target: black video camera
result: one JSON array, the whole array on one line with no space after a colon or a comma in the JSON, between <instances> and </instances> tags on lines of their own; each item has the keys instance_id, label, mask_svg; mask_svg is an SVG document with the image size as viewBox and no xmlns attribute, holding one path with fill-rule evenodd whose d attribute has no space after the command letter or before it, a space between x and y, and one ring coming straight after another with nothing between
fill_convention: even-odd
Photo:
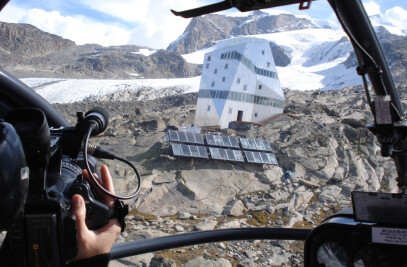
<instances>
[{"instance_id":1,"label":"black video camera","mask_svg":"<svg viewBox=\"0 0 407 267\"><path fill-rule=\"evenodd\" d=\"M87 124L99 121L103 123L100 131L106 129L108 117L104 114L96 113L102 109L88 112L85 117L78 115L78 124L74 127L54 129L49 127L45 116L42 110L31 108L12 110L5 119L14 126L22 141L27 164L30 170L28 195L22 214L14 221L9 229L6 241L12 260L13 265L20 266L62 266L77 255L76 226L75 219L71 211L71 199L74 194L79 194L84 198L87 212L86 217L86 223L89 229L94 230L104 226L112 217L118 217L124 230L124 218L128 211L121 201L117 201L121 206L121 212L109 207L95 198L95 195L90 184L82 175L82 170L87 169L94 173L96 160L92 158L87 159L81 152ZM87 117L91 119L86 122Z\"/></svg>"}]
</instances>

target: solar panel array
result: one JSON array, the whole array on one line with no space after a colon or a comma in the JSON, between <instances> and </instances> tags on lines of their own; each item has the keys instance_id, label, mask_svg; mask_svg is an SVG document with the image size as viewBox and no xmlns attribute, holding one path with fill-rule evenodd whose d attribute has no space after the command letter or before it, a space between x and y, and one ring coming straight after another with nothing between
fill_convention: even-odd
<instances>
[{"instance_id":1,"label":"solar panel array","mask_svg":"<svg viewBox=\"0 0 407 267\"><path fill-rule=\"evenodd\" d=\"M169 140L176 143L171 144L174 156L178 156L202 158L210 158L207 149L209 147L210 157L213 159L218 159L231 161L244 162L246 157L247 162L253 163L278 165L277 159L273 153L270 143L267 140L257 139L239 138L240 140L241 147L240 147L238 138L230 136L224 136L208 134L205 134L206 144L207 146L203 146L205 142L202 134L169 130L168 133ZM241 148L246 150L240 150Z\"/></svg>"},{"instance_id":2,"label":"solar panel array","mask_svg":"<svg viewBox=\"0 0 407 267\"><path fill-rule=\"evenodd\" d=\"M230 147L239 148L239 145L238 140L236 137L228 136L224 136L208 134L205 134L206 142L207 140L208 145L220 146L225 147Z\"/></svg>"},{"instance_id":3,"label":"solar panel array","mask_svg":"<svg viewBox=\"0 0 407 267\"><path fill-rule=\"evenodd\" d=\"M193 145L181 144L173 143L172 146L173 154L176 156L194 157L201 158L208 158L208 154L206 148L207 147Z\"/></svg>"},{"instance_id":4,"label":"solar panel array","mask_svg":"<svg viewBox=\"0 0 407 267\"><path fill-rule=\"evenodd\" d=\"M262 151L272 151L272 149L269 142L265 140L258 139L254 139L240 138L240 140L243 149L259 150Z\"/></svg>"},{"instance_id":5,"label":"solar panel array","mask_svg":"<svg viewBox=\"0 0 407 267\"><path fill-rule=\"evenodd\" d=\"M258 152L248 151L244 151L247 161L253 163L267 164L278 165L278 163L274 154L272 153Z\"/></svg>"},{"instance_id":6,"label":"solar panel array","mask_svg":"<svg viewBox=\"0 0 407 267\"><path fill-rule=\"evenodd\" d=\"M197 133L186 132L169 130L168 133L168 134L170 141L180 142L189 143L200 144L204 144L204 141L202 135Z\"/></svg>"},{"instance_id":7,"label":"solar panel array","mask_svg":"<svg viewBox=\"0 0 407 267\"><path fill-rule=\"evenodd\" d=\"M210 153L212 158L215 159L220 159L224 160L237 161L244 162L244 160L242 152L240 150L228 149L219 148L213 147L209 147Z\"/></svg>"}]
</instances>

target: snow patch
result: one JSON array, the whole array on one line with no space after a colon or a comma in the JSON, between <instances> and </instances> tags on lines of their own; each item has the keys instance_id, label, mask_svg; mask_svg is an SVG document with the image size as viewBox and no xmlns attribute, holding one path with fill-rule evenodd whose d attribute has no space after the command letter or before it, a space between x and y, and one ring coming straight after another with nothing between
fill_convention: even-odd
<instances>
[{"instance_id":1,"label":"snow patch","mask_svg":"<svg viewBox=\"0 0 407 267\"><path fill-rule=\"evenodd\" d=\"M130 52L133 54L140 54L145 56L149 56L157 52L157 50L141 49L140 48L138 52Z\"/></svg>"},{"instance_id":2,"label":"snow patch","mask_svg":"<svg viewBox=\"0 0 407 267\"><path fill-rule=\"evenodd\" d=\"M39 78L30 78L22 79L22 81L32 88L50 103L68 103L77 102L91 96L101 97L121 90L136 90L151 88L148 92L156 97L161 97L160 91L169 88L176 87L178 92L185 93L196 92L199 90L200 76L196 77L190 78L164 79L145 79L123 80L107 80L85 79L61 79Z\"/></svg>"}]
</instances>

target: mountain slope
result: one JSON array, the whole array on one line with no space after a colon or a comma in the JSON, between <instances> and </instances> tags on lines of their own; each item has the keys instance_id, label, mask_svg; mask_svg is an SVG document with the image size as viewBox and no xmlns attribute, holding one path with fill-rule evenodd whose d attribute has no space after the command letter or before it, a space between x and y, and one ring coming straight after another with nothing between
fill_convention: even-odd
<instances>
[{"instance_id":1,"label":"mountain slope","mask_svg":"<svg viewBox=\"0 0 407 267\"><path fill-rule=\"evenodd\" d=\"M289 89L298 90L334 90L349 86L354 86L362 83L361 78L357 75L355 70L357 63L353 48L347 37L341 29L336 28L334 22L320 21L301 18L294 19L294 15L281 14L277 15L269 15L262 12L254 12L246 17L237 17L243 20L240 25L230 32L230 36L233 32L240 36L231 37L228 39L235 38L255 37L269 40L282 86ZM395 81L402 83L407 81L406 69L407 49L407 37L389 33L389 25L383 25L375 24L377 35L382 44L384 53L389 63ZM188 62L197 64L203 62L203 55L220 47L227 47L230 41L224 39L208 43L201 49L191 53L183 55ZM180 40L187 42L189 36L181 36L178 40L178 48L182 47ZM251 24L250 30L239 31L235 30L243 28ZM264 20L275 22L264 27ZM229 17L223 16L226 21ZM395 33L394 27L390 29ZM205 42L196 41L200 44Z\"/></svg>"},{"instance_id":2,"label":"mountain slope","mask_svg":"<svg viewBox=\"0 0 407 267\"><path fill-rule=\"evenodd\" d=\"M92 44L77 46L74 42L55 35L44 32L31 25L23 24L0 23L0 59L4 68L18 77L84 78L115 79L120 78L124 79L135 78L163 78L192 77L200 74L200 67L186 62L182 57L175 53L163 50L156 51L146 47L132 45L108 47Z\"/></svg>"},{"instance_id":3,"label":"mountain slope","mask_svg":"<svg viewBox=\"0 0 407 267\"><path fill-rule=\"evenodd\" d=\"M231 16L211 14L200 17L193 18L182 35L168 46L167 50L181 54L188 54L209 46L212 42L233 37L267 33L289 31L302 29L319 28L315 23L308 19L295 16L287 13L272 15L262 11L249 12L247 16Z\"/></svg>"}]
</instances>

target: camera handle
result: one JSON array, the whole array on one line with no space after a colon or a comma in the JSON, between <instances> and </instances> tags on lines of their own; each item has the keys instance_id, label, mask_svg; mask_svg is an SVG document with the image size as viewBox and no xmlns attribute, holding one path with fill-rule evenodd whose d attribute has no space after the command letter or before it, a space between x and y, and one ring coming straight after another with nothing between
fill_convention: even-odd
<instances>
[{"instance_id":1,"label":"camera handle","mask_svg":"<svg viewBox=\"0 0 407 267\"><path fill-rule=\"evenodd\" d=\"M110 219L117 218L121 226L122 233L125 228L125 216L128 215L128 205L125 205L122 201L118 200L115 201L115 207L110 208L105 204L95 199L94 193L92 192L90 184L84 179L83 175L78 175L77 179L73 183L69 190L68 195L72 197L73 195L78 194L82 196L85 202L86 208L86 225L90 230L94 230L104 226Z\"/></svg>"}]
</instances>

